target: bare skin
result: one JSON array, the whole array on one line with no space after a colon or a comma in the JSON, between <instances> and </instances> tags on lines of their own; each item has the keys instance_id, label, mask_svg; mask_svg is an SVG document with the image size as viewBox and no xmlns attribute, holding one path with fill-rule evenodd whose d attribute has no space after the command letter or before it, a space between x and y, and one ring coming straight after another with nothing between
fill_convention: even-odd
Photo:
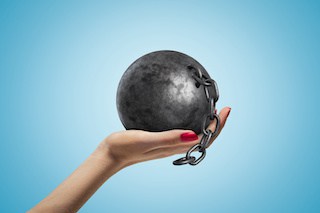
<instances>
[{"instance_id":1,"label":"bare skin","mask_svg":"<svg viewBox=\"0 0 320 213\"><path fill-rule=\"evenodd\" d=\"M203 133L199 134L197 139L187 142L181 142L180 134L188 132L195 133L191 130L175 129L173 130L158 132L151 132L140 130L127 130L116 132L111 134L102 141L97 148L79 167L50 194L28 212L36 212L77 212L85 203L98 189L106 181L117 172L126 167L137 163L166 157L187 152L190 147L200 142ZM231 110L231 107L224 107L219 114L221 121L221 127L218 134L215 138L211 139L210 146L221 131L225 125L228 116ZM214 131L216 121L212 121L208 128Z\"/></svg>"}]
</instances>

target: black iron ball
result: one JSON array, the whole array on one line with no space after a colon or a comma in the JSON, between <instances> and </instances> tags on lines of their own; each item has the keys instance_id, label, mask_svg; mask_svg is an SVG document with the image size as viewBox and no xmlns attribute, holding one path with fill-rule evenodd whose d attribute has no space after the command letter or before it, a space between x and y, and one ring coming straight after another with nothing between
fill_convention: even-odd
<instances>
[{"instance_id":1,"label":"black iron ball","mask_svg":"<svg viewBox=\"0 0 320 213\"><path fill-rule=\"evenodd\" d=\"M156 132L174 129L185 129L192 130L197 134L202 133L202 126L206 116L210 113L210 107L204 91L204 86L199 84L192 76L196 69L200 69L204 75L211 77L201 64L189 56L180 52L163 50L149 53L141 57L131 64L122 76L118 86L116 98L117 109L121 122L127 130L134 129ZM212 95L216 92L211 86L209 90ZM210 121L208 120L206 126Z\"/></svg>"}]
</instances>

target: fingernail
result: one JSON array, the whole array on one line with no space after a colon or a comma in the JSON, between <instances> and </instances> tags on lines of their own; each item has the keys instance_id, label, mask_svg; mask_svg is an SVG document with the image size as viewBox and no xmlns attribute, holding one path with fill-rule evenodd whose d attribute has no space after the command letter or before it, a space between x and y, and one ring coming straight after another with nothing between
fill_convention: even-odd
<instances>
[{"instance_id":1,"label":"fingernail","mask_svg":"<svg viewBox=\"0 0 320 213\"><path fill-rule=\"evenodd\" d=\"M198 136L194 133L186 132L188 133L184 133L180 135L181 141L185 142L197 140L198 138Z\"/></svg>"},{"instance_id":2,"label":"fingernail","mask_svg":"<svg viewBox=\"0 0 320 213\"><path fill-rule=\"evenodd\" d=\"M227 115L227 117L228 117L231 111L231 108L229 106L229 111Z\"/></svg>"},{"instance_id":3,"label":"fingernail","mask_svg":"<svg viewBox=\"0 0 320 213\"><path fill-rule=\"evenodd\" d=\"M214 113L217 114L217 109L216 110L215 108Z\"/></svg>"}]
</instances>

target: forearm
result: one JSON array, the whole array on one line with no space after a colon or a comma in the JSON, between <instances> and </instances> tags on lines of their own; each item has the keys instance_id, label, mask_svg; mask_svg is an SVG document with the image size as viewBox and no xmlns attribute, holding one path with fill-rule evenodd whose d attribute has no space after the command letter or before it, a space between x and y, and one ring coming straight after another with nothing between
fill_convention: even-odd
<instances>
[{"instance_id":1,"label":"forearm","mask_svg":"<svg viewBox=\"0 0 320 213\"><path fill-rule=\"evenodd\" d=\"M96 191L104 182L114 174L123 168L125 166L116 162L111 158L107 151L100 147L92 153L75 171L52 192L49 196L44 199L29 212L75 212L79 210L82 206Z\"/></svg>"}]
</instances>

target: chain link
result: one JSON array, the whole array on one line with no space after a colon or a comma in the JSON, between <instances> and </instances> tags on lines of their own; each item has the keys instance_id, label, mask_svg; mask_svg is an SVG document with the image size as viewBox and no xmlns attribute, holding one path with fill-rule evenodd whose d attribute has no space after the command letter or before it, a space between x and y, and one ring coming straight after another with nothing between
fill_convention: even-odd
<instances>
[{"instance_id":1,"label":"chain link","mask_svg":"<svg viewBox=\"0 0 320 213\"><path fill-rule=\"evenodd\" d=\"M206 155L206 149L210 144L212 138L216 137L220 128L220 118L215 112L215 105L219 98L219 93L217 85L215 81L208 76L202 73L201 69L197 69L192 66L188 66L188 69L196 71L192 76L197 82L199 86L203 86L207 101L209 102L210 113L204 116L203 124L202 125L202 129L203 135L199 143L193 146L187 151L186 156L181 158L174 161L173 162L174 165L183 165L185 164L196 165L204 159ZM216 121L216 125L213 132L209 129L207 129L209 124L209 120ZM200 157L197 158L191 155L193 151L197 151L201 153ZM210 95L209 87L213 87L215 93Z\"/></svg>"}]
</instances>

